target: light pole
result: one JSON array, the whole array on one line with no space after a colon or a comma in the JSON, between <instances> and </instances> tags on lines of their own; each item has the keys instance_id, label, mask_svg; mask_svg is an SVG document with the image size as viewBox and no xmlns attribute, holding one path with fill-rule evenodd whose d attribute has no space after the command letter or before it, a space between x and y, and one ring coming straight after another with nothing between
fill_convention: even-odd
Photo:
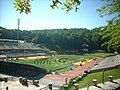
<instances>
[{"instance_id":1,"label":"light pole","mask_svg":"<svg viewBox=\"0 0 120 90\"><path fill-rule=\"evenodd\" d=\"M17 20L18 24L17 22L18 26L17 37L17 43L19 39L19 29L20 23L20 19Z\"/></svg>"},{"instance_id":2,"label":"light pole","mask_svg":"<svg viewBox=\"0 0 120 90\"><path fill-rule=\"evenodd\" d=\"M102 70L103 74L103 75L102 79L104 85L104 77L105 69Z\"/></svg>"},{"instance_id":3,"label":"light pole","mask_svg":"<svg viewBox=\"0 0 120 90\"><path fill-rule=\"evenodd\" d=\"M20 19L17 19L18 28L17 33L17 44L19 48L19 29L20 23ZM17 53L19 53L19 49L18 48ZM17 57L17 59L18 59L18 58Z\"/></svg>"}]
</instances>

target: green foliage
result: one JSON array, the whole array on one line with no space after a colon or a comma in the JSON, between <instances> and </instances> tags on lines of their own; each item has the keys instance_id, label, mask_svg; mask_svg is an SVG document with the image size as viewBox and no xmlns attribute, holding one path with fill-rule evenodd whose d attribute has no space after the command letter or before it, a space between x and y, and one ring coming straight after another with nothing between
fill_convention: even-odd
<instances>
[{"instance_id":1,"label":"green foliage","mask_svg":"<svg viewBox=\"0 0 120 90\"><path fill-rule=\"evenodd\" d=\"M46 50L51 49L49 50L60 51L66 51L70 52L71 51L75 52L78 51L82 51L80 50L86 48L90 50L95 50L102 49L100 44L104 42L102 41L100 36L99 33L100 28L96 28L92 30L90 30L83 28L84 29L80 28L76 29L75 28L71 29L56 29L52 30L54 29L48 30L32 30L28 31L24 30L20 30L10 29L11 30L1 28L1 34L0 38L3 39L15 39L16 41L17 37L17 31L19 31L19 39L22 40L27 41L25 42L30 42L38 44L39 47L44 48L44 50ZM46 52L48 51L44 51Z\"/></svg>"},{"instance_id":2,"label":"green foliage","mask_svg":"<svg viewBox=\"0 0 120 90\"><path fill-rule=\"evenodd\" d=\"M63 4L58 0L52 0L53 5L50 5L50 8L51 6L53 10L54 8L55 6L58 10L58 7L59 9L58 4Z\"/></svg>"},{"instance_id":3,"label":"green foliage","mask_svg":"<svg viewBox=\"0 0 120 90\"><path fill-rule=\"evenodd\" d=\"M81 4L80 0L50 0L52 3L53 4L49 6L53 9L57 8L58 10L61 4L62 8L60 9L65 10L66 10L67 13L69 11L75 9L76 12L79 8L78 6L80 6L80 2ZM15 9L16 7L16 11L20 12L21 14L23 12L27 14L31 13L31 4L29 3L33 0L14 0L14 4L13 2L14 6Z\"/></svg>"},{"instance_id":4,"label":"green foliage","mask_svg":"<svg viewBox=\"0 0 120 90\"><path fill-rule=\"evenodd\" d=\"M106 45L109 51L120 51L120 0L102 0L105 1L109 4L107 4L103 6L99 9L96 10L98 11L100 16L102 17L105 16L114 15L114 17L110 20L107 21L107 25L102 29L100 34L101 34L103 40L105 40L105 42L101 45L104 46Z\"/></svg>"},{"instance_id":5,"label":"green foliage","mask_svg":"<svg viewBox=\"0 0 120 90\"><path fill-rule=\"evenodd\" d=\"M19 31L19 39L22 40L27 41L25 42L30 42L38 44L38 46L39 46L45 50L48 48L52 50L59 51L69 51L67 52L71 51L75 52L76 51L81 51L81 49L88 48L89 50L93 50L102 49L101 47L101 43L103 43L103 41L101 41L101 36L100 38L99 32L100 28L96 28L92 30L90 30L83 28L84 29L80 28L76 29L75 28L71 29L59 29L43 30L30 30L32 31L21 30L9 29L11 30L3 29L1 27L1 34L0 38L3 39L15 39L16 41L17 37L17 31Z\"/></svg>"},{"instance_id":6,"label":"green foliage","mask_svg":"<svg viewBox=\"0 0 120 90\"><path fill-rule=\"evenodd\" d=\"M120 23L118 26L114 25L108 26L110 25L105 26L104 29L101 30L102 39L105 40L107 41L103 43L102 46L107 45L108 50L111 51L111 50L120 51Z\"/></svg>"},{"instance_id":7,"label":"green foliage","mask_svg":"<svg viewBox=\"0 0 120 90\"><path fill-rule=\"evenodd\" d=\"M62 10L66 10L66 12L68 12L74 9L76 11L80 8L77 6L80 6L80 2L81 4L80 0L52 0L53 5L51 5L52 9L54 9L56 7L58 10L59 6L58 4L62 5L62 9L61 7Z\"/></svg>"},{"instance_id":8,"label":"green foliage","mask_svg":"<svg viewBox=\"0 0 120 90\"><path fill-rule=\"evenodd\" d=\"M117 13L116 15L119 16L120 8L120 0L101 0L103 1L107 3L107 4L103 6L99 9L96 10L99 12L99 16L101 17L105 16L109 16L109 15Z\"/></svg>"},{"instance_id":9,"label":"green foliage","mask_svg":"<svg viewBox=\"0 0 120 90\"><path fill-rule=\"evenodd\" d=\"M80 2L81 4L80 0L66 0L66 2L62 4L64 5L62 9L62 10L66 10L66 12L68 12L74 9L76 12L78 11L79 7L77 6L80 6Z\"/></svg>"},{"instance_id":10,"label":"green foliage","mask_svg":"<svg viewBox=\"0 0 120 90\"><path fill-rule=\"evenodd\" d=\"M14 0L14 4L13 2L14 6L14 9L15 7L17 12L18 10L21 14L23 12L27 14L30 13L31 13L31 9L30 6L31 8L30 1L31 0Z\"/></svg>"},{"instance_id":11,"label":"green foliage","mask_svg":"<svg viewBox=\"0 0 120 90\"><path fill-rule=\"evenodd\" d=\"M101 0L103 1L107 3L108 4L103 5L100 9L97 9L98 12L100 17L109 16L114 14L115 17L110 20L107 21L107 25L101 30L101 35L104 42L102 45L103 46L107 46L107 49L110 51L120 51L120 0ZM79 8L77 7L80 6L80 0L50 0L53 4L49 6L52 7L54 10L55 6L57 8L59 8L61 4L62 8L62 10L66 10L66 12L68 12L74 9L75 9L76 12ZM25 12L27 14L31 12L30 7L31 7L30 4L30 0L15 0L14 3L16 10L20 12L20 13ZM95 36L96 36L94 33L93 37L91 35L91 34L88 33L84 35L86 36L84 37L87 43L93 45L89 42L93 39L96 40ZM34 42L39 38L36 37L35 39L34 37L32 41ZM56 48L60 48L59 45L56 45ZM93 38L92 39L90 38L87 37L91 37ZM69 38L65 38L68 39L69 42ZM96 45L98 45L97 43L99 42L97 42ZM76 36L75 38L77 38ZM37 42L39 42L38 40Z\"/></svg>"}]
</instances>

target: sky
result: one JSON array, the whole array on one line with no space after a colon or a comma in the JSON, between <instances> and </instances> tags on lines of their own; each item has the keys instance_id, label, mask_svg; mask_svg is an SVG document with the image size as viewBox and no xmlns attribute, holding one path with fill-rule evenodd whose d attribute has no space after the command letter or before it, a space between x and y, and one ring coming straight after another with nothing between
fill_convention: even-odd
<instances>
[{"instance_id":1,"label":"sky","mask_svg":"<svg viewBox=\"0 0 120 90\"><path fill-rule=\"evenodd\" d=\"M23 30L35 30L52 29L69 28L86 28L91 30L92 29L96 27L104 26L106 24L106 20L108 20L112 18L107 16L103 18L101 18L97 15L100 13L96 12L96 9L100 8L101 6L105 4L106 3L100 0L82 0L80 7L79 6L80 10L77 12L76 12L73 10L67 13L66 12L66 11L58 9L51 9L50 6L52 3L51 1L47 0L32 0L31 3L31 7L32 13L28 14L23 13L21 14L15 10L14 6L13 4L14 0L0 0L0 26L4 27L8 29L16 29L18 28L17 24L17 20L20 19L20 29Z\"/></svg>"}]
</instances>

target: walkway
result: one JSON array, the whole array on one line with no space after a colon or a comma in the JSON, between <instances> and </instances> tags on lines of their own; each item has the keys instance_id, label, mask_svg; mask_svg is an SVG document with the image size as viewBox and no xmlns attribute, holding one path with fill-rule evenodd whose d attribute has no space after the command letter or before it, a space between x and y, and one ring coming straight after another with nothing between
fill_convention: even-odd
<instances>
[{"instance_id":1,"label":"walkway","mask_svg":"<svg viewBox=\"0 0 120 90\"><path fill-rule=\"evenodd\" d=\"M114 56L108 57L103 60L99 63L97 64L99 65L95 65L92 69L89 70L93 70L102 69L103 67L106 68L113 67L117 65L120 65L120 55L118 55Z\"/></svg>"}]
</instances>

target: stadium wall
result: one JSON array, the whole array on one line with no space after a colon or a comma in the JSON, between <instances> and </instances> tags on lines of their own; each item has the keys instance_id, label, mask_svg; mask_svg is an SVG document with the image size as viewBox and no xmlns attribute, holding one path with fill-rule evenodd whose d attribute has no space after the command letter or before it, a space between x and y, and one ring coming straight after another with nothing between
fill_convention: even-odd
<instances>
[{"instance_id":1,"label":"stadium wall","mask_svg":"<svg viewBox=\"0 0 120 90\"><path fill-rule=\"evenodd\" d=\"M40 67L39 67L31 65L25 64L14 63L12 62L0 61L0 73L3 74L14 76L19 77L24 77L28 79L39 79L40 78L47 73L49 72L45 69ZM38 77L39 76L41 77ZM38 78L35 78L36 77Z\"/></svg>"}]
</instances>

